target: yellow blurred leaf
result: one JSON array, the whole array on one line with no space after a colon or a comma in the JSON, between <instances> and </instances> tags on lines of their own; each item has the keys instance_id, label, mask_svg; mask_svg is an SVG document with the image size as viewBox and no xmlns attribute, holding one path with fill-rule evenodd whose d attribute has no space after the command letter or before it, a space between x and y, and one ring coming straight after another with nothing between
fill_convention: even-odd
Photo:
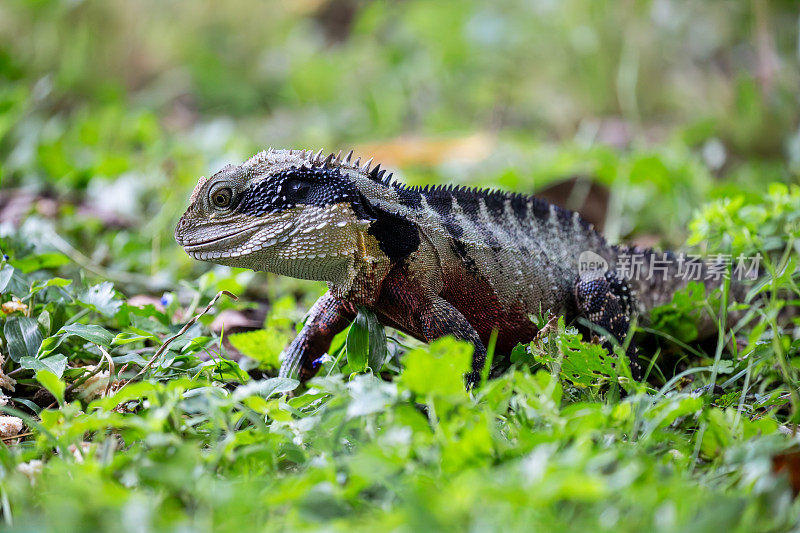
<instances>
[{"instance_id":1,"label":"yellow blurred leaf","mask_svg":"<svg viewBox=\"0 0 800 533\"><path fill-rule=\"evenodd\" d=\"M28 306L16 298L14 298L10 301L6 302L2 304L2 310L7 316L15 312L19 312L23 313L23 314L27 312Z\"/></svg>"},{"instance_id":2,"label":"yellow blurred leaf","mask_svg":"<svg viewBox=\"0 0 800 533\"><path fill-rule=\"evenodd\" d=\"M494 135L483 132L478 132L465 137L447 138L400 137L381 143L373 143L358 145L354 151L362 156L362 161L372 157L384 166L401 167L411 165L437 165L447 161L458 161L470 163L474 163L482 160L489 156L496 144L496 139Z\"/></svg>"}]
</instances>

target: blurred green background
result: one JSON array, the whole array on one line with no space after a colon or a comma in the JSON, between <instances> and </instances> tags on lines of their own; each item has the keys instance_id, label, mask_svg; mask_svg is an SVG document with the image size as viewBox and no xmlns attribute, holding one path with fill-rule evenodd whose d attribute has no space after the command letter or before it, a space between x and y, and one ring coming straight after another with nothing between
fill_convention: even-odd
<instances>
[{"instance_id":1,"label":"blurred green background","mask_svg":"<svg viewBox=\"0 0 800 533\"><path fill-rule=\"evenodd\" d=\"M693 210L710 198L761 191L769 181L795 182L800 168L798 7L794 1L680 2L668 0L604 2L571 0L435 1L300 0L280 2L5 0L0 7L0 237L18 226L35 246L59 248L91 270L117 281L161 288L209 267L192 262L172 241L172 229L197 179L268 146L349 149L382 162L409 183L456 182L533 192L576 175L593 181L610 190L610 200L604 201L605 231L612 240L631 238L650 244L682 245Z\"/></svg>"}]
</instances>

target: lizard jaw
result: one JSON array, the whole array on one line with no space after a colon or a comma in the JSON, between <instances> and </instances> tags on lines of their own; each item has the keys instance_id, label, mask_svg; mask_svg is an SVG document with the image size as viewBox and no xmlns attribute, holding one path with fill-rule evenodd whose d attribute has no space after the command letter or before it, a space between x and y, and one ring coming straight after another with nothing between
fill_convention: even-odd
<instances>
[{"instance_id":1,"label":"lizard jaw","mask_svg":"<svg viewBox=\"0 0 800 533\"><path fill-rule=\"evenodd\" d=\"M290 238L288 234L292 228L285 228L277 235L267 231L260 235L256 235L264 229L261 223L207 240L184 245L183 248L189 255L198 260L211 261L222 259L243 257L286 241Z\"/></svg>"}]
</instances>

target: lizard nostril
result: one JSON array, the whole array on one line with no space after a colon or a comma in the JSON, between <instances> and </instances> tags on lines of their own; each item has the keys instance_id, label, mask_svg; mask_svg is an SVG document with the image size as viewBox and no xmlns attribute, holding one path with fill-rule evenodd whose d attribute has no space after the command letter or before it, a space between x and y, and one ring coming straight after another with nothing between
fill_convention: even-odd
<instances>
[{"instance_id":1,"label":"lizard nostril","mask_svg":"<svg viewBox=\"0 0 800 533\"><path fill-rule=\"evenodd\" d=\"M175 233L175 237L179 244L183 244L182 233L186 228L188 224L186 219L182 217L179 221L176 227Z\"/></svg>"}]
</instances>

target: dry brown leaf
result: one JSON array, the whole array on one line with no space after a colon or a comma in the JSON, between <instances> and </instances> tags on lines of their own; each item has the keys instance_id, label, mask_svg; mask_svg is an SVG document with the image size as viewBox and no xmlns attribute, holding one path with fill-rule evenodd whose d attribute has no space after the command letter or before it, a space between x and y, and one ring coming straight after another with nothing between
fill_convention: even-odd
<instances>
[{"instance_id":1,"label":"dry brown leaf","mask_svg":"<svg viewBox=\"0 0 800 533\"><path fill-rule=\"evenodd\" d=\"M559 206L579 213L587 221L593 224L599 231L603 229L607 213L610 196L609 188L584 177L574 177L566 180L551 184L540 190L536 191L537 196Z\"/></svg>"},{"instance_id":2,"label":"dry brown leaf","mask_svg":"<svg viewBox=\"0 0 800 533\"><path fill-rule=\"evenodd\" d=\"M12 416L0 416L0 439L6 439L18 435L21 431L23 427L23 422L20 418Z\"/></svg>"},{"instance_id":3,"label":"dry brown leaf","mask_svg":"<svg viewBox=\"0 0 800 533\"><path fill-rule=\"evenodd\" d=\"M224 331L227 334L255 330L263 327L267 312L266 305L258 308L240 310L228 309L221 311L214 319L209 327L212 331L218 334Z\"/></svg>"},{"instance_id":4,"label":"dry brown leaf","mask_svg":"<svg viewBox=\"0 0 800 533\"><path fill-rule=\"evenodd\" d=\"M161 298L159 297L146 294L139 294L133 296L128 299L127 303L129 306L142 307L148 305L152 305L160 312L164 312L165 309L163 304L161 302Z\"/></svg>"},{"instance_id":5,"label":"dry brown leaf","mask_svg":"<svg viewBox=\"0 0 800 533\"><path fill-rule=\"evenodd\" d=\"M28 309L28 306L15 297L10 301L3 303L1 307L3 312L7 315L17 312L26 313Z\"/></svg>"},{"instance_id":6,"label":"dry brown leaf","mask_svg":"<svg viewBox=\"0 0 800 533\"><path fill-rule=\"evenodd\" d=\"M494 135L482 131L465 137L448 138L401 137L382 143L373 143L358 145L354 151L362 156L362 162L373 156L376 163L380 163L385 167L401 167L411 165L426 165L431 166L454 160L472 163L483 160L491 154L496 144L496 139Z\"/></svg>"},{"instance_id":7,"label":"dry brown leaf","mask_svg":"<svg viewBox=\"0 0 800 533\"><path fill-rule=\"evenodd\" d=\"M0 351L0 388L6 389L14 392L16 383L17 383L15 379L11 377L6 375L3 368L5 362L5 358ZM0 405L6 405L2 400L6 397L4 395L0 395Z\"/></svg>"},{"instance_id":8,"label":"dry brown leaf","mask_svg":"<svg viewBox=\"0 0 800 533\"><path fill-rule=\"evenodd\" d=\"M777 474L785 473L795 496L800 495L800 449L795 449L774 456L772 457L773 471Z\"/></svg>"}]
</instances>

